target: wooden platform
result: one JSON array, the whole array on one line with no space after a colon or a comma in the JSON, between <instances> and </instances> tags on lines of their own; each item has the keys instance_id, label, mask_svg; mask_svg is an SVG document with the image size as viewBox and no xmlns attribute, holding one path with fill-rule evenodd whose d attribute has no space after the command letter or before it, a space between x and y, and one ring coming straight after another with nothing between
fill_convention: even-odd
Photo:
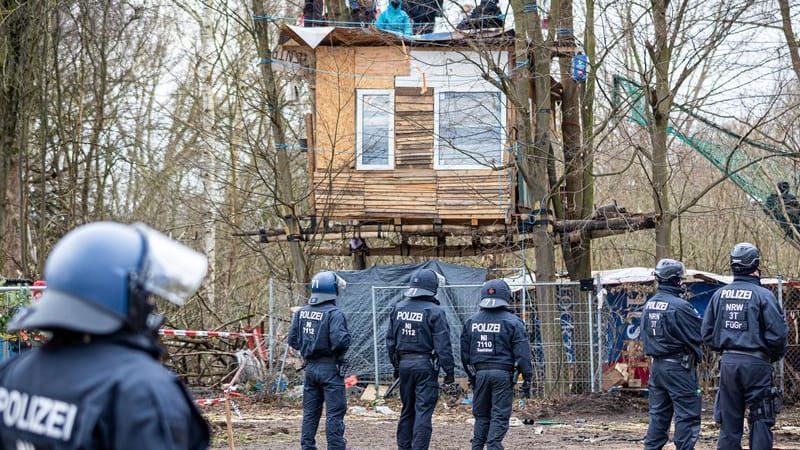
<instances>
[{"instance_id":1,"label":"wooden platform","mask_svg":"<svg viewBox=\"0 0 800 450\"><path fill-rule=\"evenodd\" d=\"M510 221L512 198L510 178L506 172L486 170L456 171L442 171L410 169L397 170L346 172L335 174L320 172L314 174L315 186L313 192L317 216L335 220L392 220L399 217L404 223L413 223L416 218L422 223L431 223L432 219L440 219L444 221L469 222L474 219L481 222Z\"/></svg>"}]
</instances>

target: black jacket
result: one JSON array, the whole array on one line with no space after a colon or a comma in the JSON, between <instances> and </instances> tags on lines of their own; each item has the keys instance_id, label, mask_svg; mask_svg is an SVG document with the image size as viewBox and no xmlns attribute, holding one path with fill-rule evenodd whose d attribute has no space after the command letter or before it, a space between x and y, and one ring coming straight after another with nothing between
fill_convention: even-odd
<instances>
[{"instance_id":1,"label":"black jacket","mask_svg":"<svg viewBox=\"0 0 800 450\"><path fill-rule=\"evenodd\" d=\"M454 376L454 361L450 337L450 330L445 314L434 297L415 297L405 299L397 303L393 308L390 315L386 339L387 350L391 359L395 362L398 354L407 353L436 354L441 368L447 376Z\"/></svg>"},{"instance_id":2,"label":"black jacket","mask_svg":"<svg viewBox=\"0 0 800 450\"><path fill-rule=\"evenodd\" d=\"M209 429L182 383L157 361L158 348L150 338L140 334L120 334L87 340L56 338L41 347L13 358L0 367L0 406L4 420L0 421L0 445L6 449L29 448L56 450L77 449L162 449L166 450L205 449L209 444Z\"/></svg>"},{"instance_id":3,"label":"black jacket","mask_svg":"<svg viewBox=\"0 0 800 450\"><path fill-rule=\"evenodd\" d=\"M732 283L717 290L712 297L705 314L702 327L703 341L717 351L731 350L760 351L770 356L773 361L777 361L786 353L787 345L788 328L783 311L772 292L761 286L759 278L751 276L736 275Z\"/></svg>"},{"instance_id":4,"label":"black jacket","mask_svg":"<svg viewBox=\"0 0 800 450\"><path fill-rule=\"evenodd\" d=\"M702 318L689 302L679 297L682 290L678 287L667 285L659 285L656 294L645 303L642 313L642 337L645 354L656 357L663 357L686 353L692 353L697 361L702 358L701 339L701 332Z\"/></svg>"},{"instance_id":5,"label":"black jacket","mask_svg":"<svg viewBox=\"0 0 800 450\"><path fill-rule=\"evenodd\" d=\"M474 373L474 369L482 364L494 364L515 367L523 376L523 380L530 381L532 377L531 349L524 325L522 320L504 308L482 309L465 322L461 337L461 357L465 370L469 374Z\"/></svg>"}]
</instances>

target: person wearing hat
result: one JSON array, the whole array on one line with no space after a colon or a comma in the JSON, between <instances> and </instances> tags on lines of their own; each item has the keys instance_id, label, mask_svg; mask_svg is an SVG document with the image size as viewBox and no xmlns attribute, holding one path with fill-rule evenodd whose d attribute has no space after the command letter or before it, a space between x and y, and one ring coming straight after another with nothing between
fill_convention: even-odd
<instances>
[{"instance_id":1,"label":"person wearing hat","mask_svg":"<svg viewBox=\"0 0 800 450\"><path fill-rule=\"evenodd\" d=\"M401 380L399 385L402 408L397 428L397 445L400 450L423 450L429 448L432 431L431 419L439 396L438 372L440 366L444 373L444 385L454 384L454 361L451 348L450 331L445 313L435 297L439 286L439 275L431 269L421 269L413 274L404 298L391 309L386 337L387 350L394 367L395 378Z\"/></svg>"},{"instance_id":2,"label":"person wearing hat","mask_svg":"<svg viewBox=\"0 0 800 450\"><path fill-rule=\"evenodd\" d=\"M490 280L483 285L478 311L465 323L461 336L461 360L473 391L473 414L475 421L471 446L472 450L481 450L485 446L490 450L503 450L502 442L508 430L513 402L515 373L520 373L524 379L519 392L520 397L529 398L532 374L531 349L523 321L509 311L510 288L504 280Z\"/></svg>"},{"instance_id":3,"label":"person wearing hat","mask_svg":"<svg viewBox=\"0 0 800 450\"><path fill-rule=\"evenodd\" d=\"M303 389L303 415L301 435L301 449L306 450L317 450L315 438L321 416L324 402L326 409L326 430L327 449L332 450L342 450L346 449L344 435L344 418L347 408L344 380L340 370L344 356L350 345L351 339L344 313L334 303L346 283L333 272L325 271L314 276L311 282L311 295L306 305L295 313L291 325L289 337L289 345L300 352L304 360L305 375Z\"/></svg>"},{"instance_id":4,"label":"person wearing hat","mask_svg":"<svg viewBox=\"0 0 800 450\"><path fill-rule=\"evenodd\" d=\"M773 442L772 432L781 395L773 386L772 374L773 370L772 363L779 361L787 351L788 328L783 311L772 292L760 285L760 251L752 244L743 242L735 245L730 254L730 265L733 275L733 282L716 290L709 303L702 324L702 337L704 342L714 350L721 353L719 386L714 409L714 418L720 425L717 449L741 449L745 408L749 409L749 444L751 449L771 449Z\"/></svg>"},{"instance_id":5,"label":"person wearing hat","mask_svg":"<svg viewBox=\"0 0 800 450\"><path fill-rule=\"evenodd\" d=\"M650 420L644 443L645 450L661 449L668 441L670 424L674 416L675 427L674 443L677 450L692 450L699 436L701 420L701 398L696 368L697 361L702 358L701 333L702 318L689 301L681 297L685 289L683 284L686 274L685 266L677 260L665 258L658 261L654 273L658 284L656 293L645 303L642 313L642 338L645 355L652 357L648 389L650 409Z\"/></svg>"},{"instance_id":6,"label":"person wearing hat","mask_svg":"<svg viewBox=\"0 0 800 450\"><path fill-rule=\"evenodd\" d=\"M44 272L47 288L39 302L18 313L8 324L8 330L46 330L53 336L42 346L11 359L0 368L0 449L173 449L177 450L204 449L209 446L209 429L183 384L158 361L161 349L153 338L163 317L155 313L155 296L180 305L198 289L208 269L205 256L142 224L127 225L113 222L95 222L75 228L59 240L48 256Z\"/></svg>"}]
</instances>

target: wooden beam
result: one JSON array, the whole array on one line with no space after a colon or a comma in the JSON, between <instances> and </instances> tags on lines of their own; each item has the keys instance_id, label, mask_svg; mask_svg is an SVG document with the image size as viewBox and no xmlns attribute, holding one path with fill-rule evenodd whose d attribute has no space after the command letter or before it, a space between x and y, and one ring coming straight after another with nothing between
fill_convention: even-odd
<instances>
[{"instance_id":1,"label":"wooden beam","mask_svg":"<svg viewBox=\"0 0 800 450\"><path fill-rule=\"evenodd\" d=\"M589 231L610 230L635 231L643 229L654 228L660 214L656 213L645 214L611 219L587 220L563 220L559 221L554 224L554 231L560 233L567 233L575 231Z\"/></svg>"},{"instance_id":2,"label":"wooden beam","mask_svg":"<svg viewBox=\"0 0 800 450\"><path fill-rule=\"evenodd\" d=\"M359 225L356 221L350 224L331 227L326 230L305 235L309 240L322 241L332 241L341 240L353 234L365 239L387 238L394 235L431 237L452 236L472 236L499 237L515 234L515 228L504 224L480 225L476 227L471 225L435 224L400 225L401 219L394 219L394 225L390 224L379 225L375 224ZM589 232L592 238L599 238L629 232L654 228L659 216L656 212L610 219L580 220L564 220L554 223L554 233L563 234L572 242L579 240L581 232ZM289 235L283 227L260 231L249 231L232 234L236 236L256 236L265 237L271 242L288 240Z\"/></svg>"},{"instance_id":3,"label":"wooden beam","mask_svg":"<svg viewBox=\"0 0 800 450\"><path fill-rule=\"evenodd\" d=\"M492 254L517 251L520 245L509 246L493 244L487 244L476 249L471 245L457 245L441 247L437 246L409 245L406 246L400 245L385 247L369 248L369 256L392 256L401 255L405 256L438 257L446 258L478 256L486 254ZM340 248L316 248L310 249L310 253L319 256L349 256L349 250L344 247ZM532 239L527 239L525 245L532 245Z\"/></svg>"}]
</instances>

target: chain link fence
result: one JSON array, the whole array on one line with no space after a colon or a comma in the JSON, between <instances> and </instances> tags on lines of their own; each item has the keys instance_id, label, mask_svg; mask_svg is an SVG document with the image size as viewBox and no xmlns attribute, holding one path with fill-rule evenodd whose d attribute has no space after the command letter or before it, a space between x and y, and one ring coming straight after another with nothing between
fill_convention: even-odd
<instances>
[{"instance_id":1,"label":"chain link fence","mask_svg":"<svg viewBox=\"0 0 800 450\"><path fill-rule=\"evenodd\" d=\"M626 306L615 305L597 298L594 292L581 290L580 283L534 283L523 287L514 285L511 306L512 311L525 320L533 354L535 394L600 392L613 385L607 370L620 362L627 362L631 367L627 370L648 370L647 361L638 345L638 313L653 287L649 285L638 290L630 286L613 287L629 290ZM260 323L229 323L222 331L240 331L248 326L262 326L266 369L265 380L275 392L302 383L302 374L294 371L302 362L288 346L288 333L294 309L306 303L307 293L304 285L270 281L261 299L253 302L251 317L259 317ZM361 344L348 351L345 373L358 376L361 383L391 384L392 368L385 346L386 329L391 308L402 299L406 286L370 286L372 297L368 303L344 297L338 304L346 313L351 334L360 338ZM215 354L210 344L201 344L199 338L167 339L171 358L165 362L195 387L220 383L236 366L235 351L249 347L247 342L225 341L224 355ZM776 366L776 384L781 384L788 402L800 401L800 283L780 282L773 289L784 308L789 329L789 347L785 359ZM7 333L5 324L20 308L29 304L41 287L22 286L0 286L0 358L4 359L41 344L41 338L35 333ZM438 293L449 324L457 377L465 377L460 360L460 336L464 322L478 310L481 284L444 286ZM718 354L708 349L698 368L704 392L714 392L718 383ZM219 370L198 370L209 364L200 360L219 359Z\"/></svg>"},{"instance_id":2,"label":"chain link fence","mask_svg":"<svg viewBox=\"0 0 800 450\"><path fill-rule=\"evenodd\" d=\"M22 352L28 350L41 343L41 338L38 333L26 331L10 333L5 329L8 322L20 309L28 306L34 298L39 295L45 288L37 286L31 286L29 281L17 282L6 280L5 285L0 287L0 362Z\"/></svg>"},{"instance_id":3,"label":"chain link fence","mask_svg":"<svg viewBox=\"0 0 800 450\"><path fill-rule=\"evenodd\" d=\"M535 283L522 288L516 286L511 305L512 312L525 319L528 334L532 345L535 394L546 395L555 392L594 392L600 390L603 364L608 358L606 330L602 323L603 312L598 310L593 292L581 291L579 283ZM385 344L389 315L393 306L402 299L406 286L373 286L370 305L349 304L346 300L338 304L346 313L351 334L365 338L359 347L351 348L347 355L346 373L356 374L361 381L385 385L391 383L393 370ZM441 287L437 296L448 320L457 378L465 378L460 356L460 337L465 321L477 311L482 284L469 285L453 285Z\"/></svg>"},{"instance_id":4,"label":"chain link fence","mask_svg":"<svg viewBox=\"0 0 800 450\"><path fill-rule=\"evenodd\" d=\"M775 289L776 296L784 309L789 332L788 337L788 350L784 359L779 362L776 373L778 377L777 381L784 391L785 401L793 403L800 401L800 283L787 283L780 279Z\"/></svg>"}]
</instances>

